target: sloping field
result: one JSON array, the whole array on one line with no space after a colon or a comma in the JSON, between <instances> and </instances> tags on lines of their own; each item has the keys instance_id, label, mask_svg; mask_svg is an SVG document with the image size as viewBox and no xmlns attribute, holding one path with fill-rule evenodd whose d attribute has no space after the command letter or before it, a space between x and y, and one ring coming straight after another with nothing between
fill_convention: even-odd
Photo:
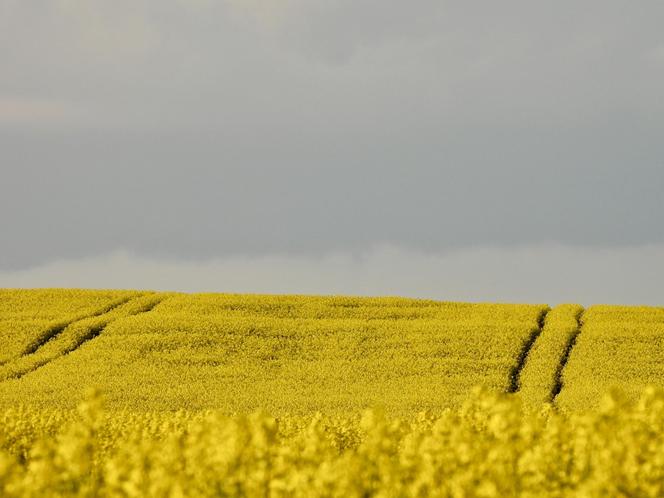
<instances>
[{"instance_id":1,"label":"sloping field","mask_svg":"<svg viewBox=\"0 0 664 498\"><path fill-rule=\"evenodd\" d=\"M320 497L533 496L664 496L664 394L651 387L664 387L664 308L562 305L558 306L454 303L407 299L47 290L33 291L0 290L0 496L191 496ZM624 393L606 397L605 392L616 385Z\"/></svg>"},{"instance_id":2,"label":"sloping field","mask_svg":"<svg viewBox=\"0 0 664 498\"><path fill-rule=\"evenodd\" d=\"M17 358L0 367L0 403L8 407L25 401L43 407L75 407L86 387L100 387L113 407L138 410L219 409L227 413L247 413L261 408L271 413L305 414L320 411L329 414L352 414L372 406L381 406L392 414L408 414L424 409L436 411L460 404L474 385L482 384L497 391L516 391L518 376L533 340L539 335L547 306L449 303L392 298L149 294L139 296L105 314L75 322L32 354Z\"/></svg>"},{"instance_id":3,"label":"sloping field","mask_svg":"<svg viewBox=\"0 0 664 498\"><path fill-rule=\"evenodd\" d=\"M534 407L553 400L561 409L580 410L597 406L602 395L613 386L620 387L634 400L646 385L664 386L664 309L647 307L561 305L551 309L543 305L479 304L439 302L413 299L207 294L200 295L122 291L31 290L0 290L0 406L27 403L44 407L73 408L87 387L97 387L106 393L111 407L138 410L219 409L229 413L247 413L261 408L271 413L307 413L350 414L371 406L381 406L390 413L402 415L426 409L436 412L460 403L475 384L499 391L520 393L527 406Z\"/></svg>"},{"instance_id":4,"label":"sloping field","mask_svg":"<svg viewBox=\"0 0 664 498\"><path fill-rule=\"evenodd\" d=\"M664 308L640 307L560 305L552 309L544 305L481 304L440 302L414 299L166 293L117 291L33 290L0 290L0 406L15 406L22 403L43 407L72 408L80 401L86 388L98 387L106 394L110 407L136 410L217 409L229 413L247 413L261 408L273 414L306 414L318 411L332 415L359 413L365 408L379 406L391 414L404 415L426 409L435 412L461 404L475 384L497 391L520 393L527 406L536 408L549 401L568 411L597 407L602 394L615 385L634 400L646 385L664 386Z\"/></svg>"}]
</instances>

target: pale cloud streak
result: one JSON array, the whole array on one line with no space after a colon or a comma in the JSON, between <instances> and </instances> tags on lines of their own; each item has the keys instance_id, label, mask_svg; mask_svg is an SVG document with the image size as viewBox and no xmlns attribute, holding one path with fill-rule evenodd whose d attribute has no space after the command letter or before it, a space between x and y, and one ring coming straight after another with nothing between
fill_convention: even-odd
<instances>
[{"instance_id":1,"label":"pale cloud streak","mask_svg":"<svg viewBox=\"0 0 664 498\"><path fill-rule=\"evenodd\" d=\"M20 126L30 125L37 126L69 125L86 120L86 112L74 103L66 102L55 100L15 97L4 97L0 96L0 125L9 126L15 125Z\"/></svg>"},{"instance_id":2,"label":"pale cloud streak","mask_svg":"<svg viewBox=\"0 0 664 498\"><path fill-rule=\"evenodd\" d=\"M49 287L132 288L202 292L381 295L396 295L458 301L499 301L548 303L577 302L586 305L600 303L664 305L664 265L664 245L603 249L549 245L551 246L489 247L467 248L446 253L429 254L392 247L379 247L357 254L338 252L317 256L266 255L255 257L231 257L202 262L191 262L140 257L126 251L121 251L94 258L58 261L27 270L12 272L0 272L0 287Z\"/></svg>"}]
</instances>

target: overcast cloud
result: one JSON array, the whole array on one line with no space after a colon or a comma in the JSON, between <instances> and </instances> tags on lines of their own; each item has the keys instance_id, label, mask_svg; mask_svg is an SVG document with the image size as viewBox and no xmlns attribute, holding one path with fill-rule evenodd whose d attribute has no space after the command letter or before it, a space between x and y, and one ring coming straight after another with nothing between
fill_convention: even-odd
<instances>
[{"instance_id":1,"label":"overcast cloud","mask_svg":"<svg viewBox=\"0 0 664 498\"><path fill-rule=\"evenodd\" d=\"M488 277L469 288L461 269L500 267L497 276L528 255L524 268L553 265L542 277L556 279L555 263L602 262L592 271L635 283L609 294L600 278L578 296L585 301L662 299L653 280L647 293L637 291L637 281L651 281L643 261L659 266L655 253L664 243L664 3L657 1L464 2L367 0L55 0L47 2L0 1L0 285L69 285L54 265L93 274L89 262L103 266L120 254L132 263L118 266L113 286L155 286L148 277L136 282L137 266L169 264L171 280L158 285L165 288L195 290L194 269L207 265L211 275L235 275L217 290L387 293L480 299L565 300L525 270L513 271L509 289ZM377 270L386 247L399 256L390 261L423 277L409 280L405 271L385 281ZM338 257L364 266L335 271L328 261ZM329 286L312 285L311 276L329 272L346 277L318 279ZM444 288L426 281L426 274L447 279ZM275 275L289 275L290 285L271 285ZM247 271L246 261L260 262L261 271ZM209 280L199 277L202 289L215 290ZM643 259L629 264L626 254Z\"/></svg>"}]
</instances>

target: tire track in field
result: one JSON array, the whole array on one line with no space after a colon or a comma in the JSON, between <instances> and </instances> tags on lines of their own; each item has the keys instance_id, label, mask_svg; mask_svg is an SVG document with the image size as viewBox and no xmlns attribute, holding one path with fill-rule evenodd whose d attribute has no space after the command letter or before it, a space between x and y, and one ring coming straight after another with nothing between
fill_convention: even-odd
<instances>
[{"instance_id":1,"label":"tire track in field","mask_svg":"<svg viewBox=\"0 0 664 498\"><path fill-rule=\"evenodd\" d=\"M0 360L0 367L10 363L21 357L27 356L35 353L48 342L56 338L68 327L84 320L102 316L125 304L134 299L142 296L140 295L136 296L130 296L115 300L94 312L81 317L66 321L57 323L47 327L39 334L37 338L25 347L19 356L11 357L4 360Z\"/></svg>"},{"instance_id":2,"label":"tire track in field","mask_svg":"<svg viewBox=\"0 0 664 498\"><path fill-rule=\"evenodd\" d=\"M150 312L158 305L164 301L167 297L163 297L148 305L145 309L144 309L122 316L112 319L104 324L93 327L83 336L80 339L73 347L65 348L59 357L71 353L80 347L85 343L100 335L107 327L118 320ZM144 295L139 297L145 297Z\"/></svg>"},{"instance_id":3,"label":"tire track in field","mask_svg":"<svg viewBox=\"0 0 664 498\"><path fill-rule=\"evenodd\" d=\"M50 341L58 337L66 328L79 322L88 319L102 316L131 301L142 296L129 296L113 302L97 311L81 318L79 318L47 328L39 337L25 348L21 354L21 356L25 356L37 353L41 347Z\"/></svg>"},{"instance_id":4,"label":"tire track in field","mask_svg":"<svg viewBox=\"0 0 664 498\"><path fill-rule=\"evenodd\" d=\"M521 373L525 365L529 354L533 346L537 339L541 334L543 330L547 314L548 314L550 310L547 306L540 314L537 321L538 326L531 333L524 343L520 352L517 358L517 362L510 372L509 379L509 385L507 389L507 393L515 393L521 388Z\"/></svg>"},{"instance_id":5,"label":"tire track in field","mask_svg":"<svg viewBox=\"0 0 664 498\"><path fill-rule=\"evenodd\" d=\"M110 325L118 320L145 313L152 311L156 306L170 297L147 294L138 296L129 298L120 303L114 305L103 312L93 314L81 319L73 321L61 328L57 328L59 334L53 335L38 348L31 353L25 354L19 359L28 359L33 355L39 354L41 347L53 340L59 335L63 333L68 327L75 326L80 323L91 318L101 318L124 305L150 296L155 298L154 302L150 302L147 306L124 315L116 317L92 327L79 337L70 345L61 349L53 356L37 361L28 368L14 372L4 377L0 376L0 382L8 380L17 380L62 357L78 349L84 344L98 336Z\"/></svg>"},{"instance_id":6,"label":"tire track in field","mask_svg":"<svg viewBox=\"0 0 664 498\"><path fill-rule=\"evenodd\" d=\"M569 360L571 352L576 344L578 337L582 330L584 309L583 311L582 309L576 317L577 323L577 330L571 335L561 356L560 362L556 370L555 376L550 398L551 398L551 403L555 403L556 398L563 388L563 372Z\"/></svg>"}]
</instances>

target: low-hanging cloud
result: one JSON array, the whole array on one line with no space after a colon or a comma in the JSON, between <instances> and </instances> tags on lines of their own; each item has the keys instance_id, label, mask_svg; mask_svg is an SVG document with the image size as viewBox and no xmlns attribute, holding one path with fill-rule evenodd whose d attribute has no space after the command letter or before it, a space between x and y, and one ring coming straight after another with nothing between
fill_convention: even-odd
<instances>
[{"instance_id":1,"label":"low-hanging cloud","mask_svg":"<svg viewBox=\"0 0 664 498\"><path fill-rule=\"evenodd\" d=\"M0 273L0 287L43 287L134 288L199 292L394 295L461 301L541 302L552 304L566 302L664 305L664 245L606 249L597 249L552 245L548 246L496 247L479 247L437 254L429 254L392 247L380 247L357 254L339 252L317 257L278 255L254 257L231 257L205 262L190 262L142 258L125 250L93 258L54 262L27 270Z\"/></svg>"}]
</instances>

